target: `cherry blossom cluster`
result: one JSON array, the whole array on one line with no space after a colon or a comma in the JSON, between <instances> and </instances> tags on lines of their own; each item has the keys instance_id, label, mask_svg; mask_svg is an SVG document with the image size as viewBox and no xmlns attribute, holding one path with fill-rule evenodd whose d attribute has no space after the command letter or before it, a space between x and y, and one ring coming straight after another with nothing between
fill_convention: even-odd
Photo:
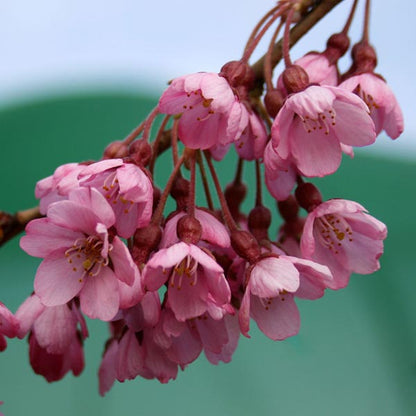
<instances>
[{"instance_id":1,"label":"cherry blossom cluster","mask_svg":"<svg viewBox=\"0 0 416 416\"><path fill-rule=\"evenodd\" d=\"M61 379L67 373L80 374L84 366L83 344L89 334L85 317L108 322L110 333L99 370L100 394L105 394L117 379L121 382L138 376L166 383L203 353L212 364L230 361L241 335L249 337L251 321L272 340L281 340L299 333L300 319L296 299L319 299L327 289L337 290L346 287L352 273L369 274L379 269L387 226L373 217L357 202L341 199L323 200L317 186L307 180L332 174L340 167L343 152L353 158L353 147L370 146L383 130L394 140L403 132L403 117L397 101L384 79L374 72L377 58L368 38L369 0L366 9L363 37L352 49L351 69L340 75L336 62L349 50L348 30L357 4L355 0L344 30L329 37L325 51L310 53L292 63L289 55L290 27L314 9L314 1L281 1L267 13L252 32L241 59L226 63L218 73L201 72L174 78L160 98L156 109L124 140L109 144L100 161L64 164L36 185L40 217L29 222L19 244L26 253L42 259L34 278L34 291L14 315L0 303L0 350L6 349L5 337L28 337L30 362L34 371L52 382ZM276 25L260 74L248 62L260 39ZM220 182L221 163L233 144L238 159L235 179L224 187ZM153 181L160 154L170 148L173 168L163 187ZM281 30L285 68L281 74L272 74L277 62L272 48ZM243 177L243 166L253 164L257 184L251 201ZM276 207L265 207L263 195L265 188L276 201ZM277 234L269 231L276 213L281 215ZM196 205L196 192L205 195L206 205ZM169 198L177 205L173 211L166 209ZM246 200L253 205L246 213L242 204Z\"/></svg>"}]
</instances>

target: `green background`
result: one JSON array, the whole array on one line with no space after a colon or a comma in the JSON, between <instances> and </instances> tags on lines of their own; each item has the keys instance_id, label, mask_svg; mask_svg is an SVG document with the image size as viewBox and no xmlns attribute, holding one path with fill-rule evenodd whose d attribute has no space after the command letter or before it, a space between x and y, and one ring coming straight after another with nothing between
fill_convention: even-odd
<instances>
[{"instance_id":1,"label":"green background","mask_svg":"<svg viewBox=\"0 0 416 416\"><path fill-rule=\"evenodd\" d=\"M231 363L213 366L202 356L168 385L140 379L116 384L104 399L99 396L96 375L107 334L106 324L88 320L90 335L85 344L86 368L79 378L68 375L58 383L50 384L32 372L28 363L27 341L10 340L8 349L0 355L0 399L6 403L0 408L6 416L35 415L162 415L299 415L416 415L416 315L415 296L416 222L414 218L415 194L415 163L378 158L359 151L353 161L345 157L341 168L335 175L318 181L325 198L338 197L359 201L375 216L386 223L389 229L381 271L369 276L353 276L347 289L328 293L316 302L298 301L303 323L299 335L281 342L268 340L252 323L251 339L242 338ZM33 192L36 181L51 174L56 167L63 163L99 158L103 149L110 141L121 139L140 122L155 104L155 99L129 94L111 92L48 99L0 110L0 175L1 179L0 210L13 211L36 205ZM17 238L0 249L0 299L14 312L31 291L38 259L31 258L19 250ZM221 169L221 176L231 178L234 165L232 160ZM157 169L166 169L159 174L161 178L169 174L169 164L158 164Z\"/></svg>"}]
</instances>

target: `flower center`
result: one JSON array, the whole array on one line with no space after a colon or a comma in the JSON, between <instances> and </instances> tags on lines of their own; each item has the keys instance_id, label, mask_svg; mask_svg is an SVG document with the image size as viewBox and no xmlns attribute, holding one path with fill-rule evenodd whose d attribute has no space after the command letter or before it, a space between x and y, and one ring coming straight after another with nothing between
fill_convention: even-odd
<instances>
[{"instance_id":1,"label":"flower center","mask_svg":"<svg viewBox=\"0 0 416 416\"><path fill-rule=\"evenodd\" d=\"M195 286L197 282L197 272L196 274L198 264L195 259L188 255L179 263L172 269L169 285L173 288L176 286L177 290L181 290L182 284L185 276L190 286Z\"/></svg>"},{"instance_id":2,"label":"flower center","mask_svg":"<svg viewBox=\"0 0 416 416\"><path fill-rule=\"evenodd\" d=\"M318 233L318 237L321 244L325 246L335 254L338 254L340 247L347 242L353 242L352 232L351 228L347 222L343 217L338 216L334 214L328 214L320 217L316 220L316 224Z\"/></svg>"},{"instance_id":3,"label":"flower center","mask_svg":"<svg viewBox=\"0 0 416 416\"><path fill-rule=\"evenodd\" d=\"M200 122L207 120L210 116L214 114L214 111L211 106L213 99L206 99L202 94L201 90L197 90L187 94L188 99L184 105L183 103L183 110L194 110L196 116L196 120Z\"/></svg>"},{"instance_id":4,"label":"flower center","mask_svg":"<svg viewBox=\"0 0 416 416\"><path fill-rule=\"evenodd\" d=\"M109 174L104 181L102 188L104 191L104 195L108 202L114 206L119 204L123 204L122 205L121 213L128 214L134 202L130 200L125 199L120 193L119 182L116 175L116 172L112 172L114 173Z\"/></svg>"},{"instance_id":5,"label":"flower center","mask_svg":"<svg viewBox=\"0 0 416 416\"><path fill-rule=\"evenodd\" d=\"M95 276L99 274L102 267L109 265L109 260L108 256L104 257L102 255L102 251L104 247L104 243L98 236L91 236L84 238L80 238L75 241L72 247L65 251L65 256L69 264L71 265L73 272L82 274L79 280L81 283L86 275L91 276ZM112 251L112 246L110 243L108 251Z\"/></svg>"},{"instance_id":6,"label":"flower center","mask_svg":"<svg viewBox=\"0 0 416 416\"><path fill-rule=\"evenodd\" d=\"M329 135L330 127L336 125L336 114L334 109L329 109L317 114L316 118L312 118L308 116L303 117L298 114L302 122L303 127L307 133L311 133L315 131L319 131L319 130L323 131L325 135Z\"/></svg>"}]
</instances>

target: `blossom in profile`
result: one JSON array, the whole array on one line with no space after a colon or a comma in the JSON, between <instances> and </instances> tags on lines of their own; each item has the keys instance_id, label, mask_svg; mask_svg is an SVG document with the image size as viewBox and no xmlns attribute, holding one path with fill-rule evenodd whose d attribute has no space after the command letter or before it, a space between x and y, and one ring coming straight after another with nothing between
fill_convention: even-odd
<instances>
[{"instance_id":1,"label":"blossom in profile","mask_svg":"<svg viewBox=\"0 0 416 416\"><path fill-rule=\"evenodd\" d=\"M369 114L367 105L356 95L344 89L336 87L311 85L304 90L291 94L286 100L273 123L271 132L273 146L280 157L285 160L293 160L301 174L308 177L323 176L334 173L339 167L343 150L342 145L353 146L365 146L374 142L376 137L374 124Z\"/></svg>"},{"instance_id":2,"label":"blossom in profile","mask_svg":"<svg viewBox=\"0 0 416 416\"><path fill-rule=\"evenodd\" d=\"M115 216L112 208L98 191L92 188L79 188L70 193L67 200L54 203L49 206L46 218L33 220L26 226L26 235L21 238L20 246L30 255L44 259L37 270L34 284L35 292L46 307L63 305L79 295L81 309L88 317L110 320L117 314L120 304L118 280L132 286L139 273L126 246L119 237L108 232L115 223Z\"/></svg>"},{"instance_id":3,"label":"blossom in profile","mask_svg":"<svg viewBox=\"0 0 416 416\"><path fill-rule=\"evenodd\" d=\"M207 149L217 145L225 145L239 138L248 124L249 114L244 105L240 101L225 78L215 73L200 72L193 74L182 76L173 80L160 98L158 108L161 113L179 116L178 129L179 138L187 147L195 149Z\"/></svg>"},{"instance_id":4,"label":"blossom in profile","mask_svg":"<svg viewBox=\"0 0 416 416\"><path fill-rule=\"evenodd\" d=\"M31 365L36 374L43 375L48 382L59 381L71 370L75 376L80 374L84 367L84 358L82 341L88 336L88 332L85 321L77 306L74 302L62 305L49 307L43 305L37 295L33 294L21 305L16 313L21 325L18 335L21 339L29 332L29 356Z\"/></svg>"},{"instance_id":5,"label":"blossom in profile","mask_svg":"<svg viewBox=\"0 0 416 416\"><path fill-rule=\"evenodd\" d=\"M53 174L37 182L35 189L35 195L39 200L39 208L41 214L45 215L48 207L51 203L67 199L69 192L79 186L78 177L79 174L86 166L76 163L68 163L58 167Z\"/></svg>"},{"instance_id":6,"label":"blossom in profile","mask_svg":"<svg viewBox=\"0 0 416 416\"><path fill-rule=\"evenodd\" d=\"M301 252L304 257L329 267L333 276L333 281L328 283L329 288L338 289L345 287L348 283L351 273L369 274L374 272L380 268L379 259L383 252L383 241L387 235L387 230L384 224L367 213L364 207L353 201L338 199L333 199L321 203L309 213L306 219L301 240Z\"/></svg>"},{"instance_id":7,"label":"blossom in profile","mask_svg":"<svg viewBox=\"0 0 416 416\"><path fill-rule=\"evenodd\" d=\"M0 352L5 350L7 346L7 342L5 337L12 338L16 336L19 329L19 321L1 301L0 304Z\"/></svg>"},{"instance_id":8,"label":"blossom in profile","mask_svg":"<svg viewBox=\"0 0 416 416\"><path fill-rule=\"evenodd\" d=\"M402 111L396 98L393 92L383 78L371 72L366 72L349 77L338 86L355 93L366 103L370 111L370 115L374 123L377 136L383 129L391 139L395 139L400 136L404 129L404 123Z\"/></svg>"},{"instance_id":9,"label":"blossom in profile","mask_svg":"<svg viewBox=\"0 0 416 416\"><path fill-rule=\"evenodd\" d=\"M265 335L274 340L282 340L290 336L297 334L300 326L300 317L298 309L293 298L293 294L299 287L299 272L290 260L277 256L272 255L263 258L250 267L247 273L249 280L241 304L239 315L240 328L243 334L248 336L250 316L255 320L259 328Z\"/></svg>"}]
</instances>

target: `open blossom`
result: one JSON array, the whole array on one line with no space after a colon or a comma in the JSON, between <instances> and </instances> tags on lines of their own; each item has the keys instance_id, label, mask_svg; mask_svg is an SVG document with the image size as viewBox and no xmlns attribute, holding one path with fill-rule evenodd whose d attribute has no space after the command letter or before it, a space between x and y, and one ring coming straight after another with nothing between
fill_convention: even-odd
<instances>
[{"instance_id":1,"label":"open blossom","mask_svg":"<svg viewBox=\"0 0 416 416\"><path fill-rule=\"evenodd\" d=\"M180 115L178 126L179 139L188 147L195 149L207 149L217 145L225 145L232 142L240 137L248 122L249 115L247 110L234 93L226 79L218 74L201 72L180 77L173 80L160 98L158 108L161 113L175 115Z\"/></svg>"},{"instance_id":2,"label":"open blossom","mask_svg":"<svg viewBox=\"0 0 416 416\"><path fill-rule=\"evenodd\" d=\"M300 319L299 312L293 298L292 294L299 288L299 272L289 260L282 257L273 256L269 256L261 259L248 270L249 280L241 304L239 315L240 328L243 334L248 336L250 316L255 320L260 330L271 339L276 340L282 340L297 333L300 325Z\"/></svg>"},{"instance_id":3,"label":"open blossom","mask_svg":"<svg viewBox=\"0 0 416 416\"><path fill-rule=\"evenodd\" d=\"M383 252L383 241L387 235L387 230L385 225L367 213L361 205L355 202L341 199L333 199L322 203L310 212L306 219L301 240L301 250L304 257L328 266L332 273L334 280L327 285L333 289L340 289L347 285L351 273L369 274L379 269L379 258Z\"/></svg>"},{"instance_id":4,"label":"open blossom","mask_svg":"<svg viewBox=\"0 0 416 416\"><path fill-rule=\"evenodd\" d=\"M37 295L33 293L19 308L16 314L21 324L18 336L22 338L29 332L29 355L31 365L35 372L43 376L50 382L59 380L64 377L67 372L72 371L74 375L79 375L84 367L84 359L82 342L88 335L86 324L75 303L49 307L44 306Z\"/></svg>"},{"instance_id":5,"label":"open blossom","mask_svg":"<svg viewBox=\"0 0 416 416\"><path fill-rule=\"evenodd\" d=\"M152 212L153 196L153 188L150 180L141 168L131 163L124 163L122 159L109 159L97 162L85 167L79 175L80 184L83 186L94 187L103 194L113 209L116 217L115 226L119 235L124 238L128 238L132 236L137 228L146 226L150 221Z\"/></svg>"},{"instance_id":6,"label":"open blossom","mask_svg":"<svg viewBox=\"0 0 416 416\"><path fill-rule=\"evenodd\" d=\"M7 342L5 338L6 337L12 338L16 336L19 329L19 323L18 319L14 316L4 304L0 302L0 351L4 351L7 346Z\"/></svg>"},{"instance_id":7,"label":"open blossom","mask_svg":"<svg viewBox=\"0 0 416 416\"><path fill-rule=\"evenodd\" d=\"M373 73L363 73L358 75L352 75L338 86L355 93L362 98L369 108L371 116L374 122L377 136L383 129L394 140L403 132L404 126L403 115L396 98L393 92L385 81L379 76Z\"/></svg>"},{"instance_id":8,"label":"open blossom","mask_svg":"<svg viewBox=\"0 0 416 416\"><path fill-rule=\"evenodd\" d=\"M312 85L301 91L290 95L279 112L273 124L271 133L273 146L281 158L285 160L293 160L302 175L310 177L327 175L336 171L340 164L343 149L341 145L354 146L365 146L374 142L376 137L374 124L369 114L367 105L353 93L337 87Z\"/></svg>"},{"instance_id":9,"label":"open blossom","mask_svg":"<svg viewBox=\"0 0 416 416\"><path fill-rule=\"evenodd\" d=\"M114 212L103 196L94 188L79 188L70 193L67 200L54 203L48 207L47 217L31 221L26 228L26 235L21 240L21 246L27 253L36 257L44 258L37 271L34 284L35 292L45 306L56 306L65 304L79 295L81 309L88 317L109 320L115 316L120 306L119 280L131 286L140 274L124 243L116 236L111 235L108 230L115 222Z\"/></svg>"},{"instance_id":10,"label":"open blossom","mask_svg":"<svg viewBox=\"0 0 416 416\"><path fill-rule=\"evenodd\" d=\"M180 242L157 252L150 258L143 271L144 284L147 289L153 291L158 290L164 283L168 283L168 304L179 321L184 321L201 315L208 310L210 301L218 306L222 306L230 302L230 289L224 275L222 267L208 254L196 245Z\"/></svg>"}]
</instances>

